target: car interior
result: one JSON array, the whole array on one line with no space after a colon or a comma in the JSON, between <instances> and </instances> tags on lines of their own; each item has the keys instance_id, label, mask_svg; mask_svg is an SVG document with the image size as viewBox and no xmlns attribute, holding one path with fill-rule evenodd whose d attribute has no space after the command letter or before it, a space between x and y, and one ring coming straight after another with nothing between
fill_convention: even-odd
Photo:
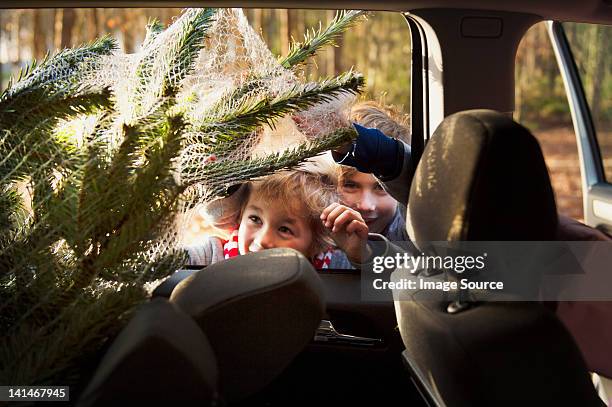
<instances>
[{"instance_id":1,"label":"car interior","mask_svg":"<svg viewBox=\"0 0 612 407\"><path fill-rule=\"evenodd\" d=\"M525 402L545 404L592 406L611 405L600 397L589 373L612 378L612 360L602 338L612 338L602 327L611 325L612 311L605 311L611 303L598 301L590 319L575 332L560 313L568 304L508 301L474 302L442 294L437 298L403 300L363 301L360 270L315 270L305 257L291 249L273 249L244 255L203 268L192 265L171 276L155 289L151 301L141 306L123 330L92 363L94 376L82 379L82 388L74 390L80 406L103 405L113 400L148 401L196 401L204 405L344 405L368 403L425 406L486 406ZM586 225L606 233L612 231L612 185L606 182L596 132L561 22L612 25L612 3L608 0L548 0L486 1L482 0L328 1L140 1L4 0L0 8L65 7L218 7L241 7L388 10L404 14L411 35L412 61L403 61L411 66L411 128L415 175L409 187L407 226L413 241L550 241L558 239L558 212L551 182L540 146L529 129L512 119L515 108L515 58L520 41L531 26L546 20L565 85L580 152ZM599 339L584 339L587 331Z\"/></svg>"}]
</instances>

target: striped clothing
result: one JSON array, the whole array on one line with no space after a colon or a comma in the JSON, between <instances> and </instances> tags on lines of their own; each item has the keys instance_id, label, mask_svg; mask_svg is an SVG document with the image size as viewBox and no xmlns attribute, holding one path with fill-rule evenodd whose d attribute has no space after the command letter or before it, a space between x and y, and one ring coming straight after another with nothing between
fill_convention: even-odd
<instances>
[{"instance_id":1,"label":"striped clothing","mask_svg":"<svg viewBox=\"0 0 612 407\"><path fill-rule=\"evenodd\" d=\"M238 242L238 229L234 229L227 240L216 237L209 237L203 241L202 245L187 246L186 248L189 258L189 265L209 265L225 259L231 258L239 255ZM351 268L350 264L344 253L331 247L325 251L320 253L311 260L312 264L316 269L339 268Z\"/></svg>"}]
</instances>

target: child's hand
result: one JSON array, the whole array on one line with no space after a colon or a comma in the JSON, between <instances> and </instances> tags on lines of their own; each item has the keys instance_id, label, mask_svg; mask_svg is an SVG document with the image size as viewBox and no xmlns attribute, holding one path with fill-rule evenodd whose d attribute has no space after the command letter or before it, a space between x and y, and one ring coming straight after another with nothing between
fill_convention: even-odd
<instances>
[{"instance_id":1,"label":"child's hand","mask_svg":"<svg viewBox=\"0 0 612 407\"><path fill-rule=\"evenodd\" d=\"M369 231L368 227L359 212L341 204L337 203L333 203L323 210L321 215L321 219L327 229L331 229L331 235L338 247L346 253L349 260L355 263L362 263L362 253L367 258L370 256L364 251L368 250L367 241Z\"/></svg>"}]
</instances>

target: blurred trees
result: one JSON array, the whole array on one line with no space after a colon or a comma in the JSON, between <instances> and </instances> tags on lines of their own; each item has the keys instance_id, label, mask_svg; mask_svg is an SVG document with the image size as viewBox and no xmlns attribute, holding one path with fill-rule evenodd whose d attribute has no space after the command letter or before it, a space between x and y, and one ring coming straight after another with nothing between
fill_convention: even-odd
<instances>
[{"instance_id":1,"label":"blurred trees","mask_svg":"<svg viewBox=\"0 0 612 407\"><path fill-rule=\"evenodd\" d=\"M568 33L568 38L581 75L594 120L599 123L605 122L606 130L612 130L612 46L609 39L612 34L612 26L577 24L571 24L565 23L564 26Z\"/></svg>"},{"instance_id":2,"label":"blurred trees","mask_svg":"<svg viewBox=\"0 0 612 407\"><path fill-rule=\"evenodd\" d=\"M540 23L533 26L523 38L518 49L516 59L516 96L515 119L533 128L546 128L571 125L571 118L563 84L552 47L544 23ZM612 131L612 45L609 40L612 33L612 26L574 23L563 23L577 64L594 119L602 131Z\"/></svg>"},{"instance_id":3,"label":"blurred trees","mask_svg":"<svg viewBox=\"0 0 612 407\"><path fill-rule=\"evenodd\" d=\"M526 33L517 51L516 64L516 94L515 119L531 129L541 145L551 177L559 212L578 219L583 218L582 191L580 172L580 164L570 110L562 80L544 22L535 25ZM579 70L596 128L599 145L602 153L604 170L608 181L612 180L612 77L611 70L612 48L607 40L612 32L612 27L607 26L571 23L563 23L564 27Z\"/></svg>"},{"instance_id":4,"label":"blurred trees","mask_svg":"<svg viewBox=\"0 0 612 407\"><path fill-rule=\"evenodd\" d=\"M149 18L156 18L166 25L181 11L177 8L156 9L123 9L115 8L99 9L80 9L0 10L0 60L2 72L2 83L6 84L9 75L34 58L40 59L49 51L81 44L107 33L118 39L122 49L131 52L137 50L144 38L144 28ZM322 51L304 70L303 75L312 78L335 75L352 67L364 73L368 82L366 97L390 103L409 113L410 89L410 36L408 27L403 17L399 13L380 12L371 16L368 21L348 31L340 42L343 46ZM287 53L291 37L301 40L306 29L319 27L319 22L325 24L333 19L336 10L245 9L247 17L256 31L260 32L275 54L282 55Z\"/></svg>"},{"instance_id":5,"label":"blurred trees","mask_svg":"<svg viewBox=\"0 0 612 407\"><path fill-rule=\"evenodd\" d=\"M0 10L0 77L5 85L8 76L33 58L42 58L47 51L77 45L108 33L118 38L122 48L129 52L135 51L144 38L144 26L149 18L156 18L166 25L181 11L177 8L127 9L112 8L100 9L76 9ZM393 104L409 113L410 87L410 34L403 17L399 13L379 12L371 16L367 22L348 31L340 42L341 46L321 53L303 70L306 77L331 76L354 66L365 74L368 84L366 97ZM544 24L540 23L531 28L522 41L516 57L516 119L534 128L545 128L569 124L569 112L564 89ZM607 130L612 129L612 77L610 73L612 64L612 43L607 40L612 32L612 27L583 24L565 24L564 24L581 73L594 117ZM278 55L286 54L291 37L300 40L306 29L324 24L334 17L334 10L245 9L247 17L256 31L260 32L273 51Z\"/></svg>"}]
</instances>

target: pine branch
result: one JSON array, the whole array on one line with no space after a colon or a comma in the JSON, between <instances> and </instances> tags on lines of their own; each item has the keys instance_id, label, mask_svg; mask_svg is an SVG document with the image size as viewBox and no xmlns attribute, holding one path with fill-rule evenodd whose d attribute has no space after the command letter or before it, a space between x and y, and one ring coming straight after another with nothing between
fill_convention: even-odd
<instances>
[{"instance_id":1,"label":"pine branch","mask_svg":"<svg viewBox=\"0 0 612 407\"><path fill-rule=\"evenodd\" d=\"M0 315L13 315L7 320L12 322L14 329L21 323L33 318L40 320L40 307L52 300L63 288L59 280L61 276L55 266L57 257L53 252L57 239L44 222L40 223L32 222L30 228L17 235L15 240L5 249L0 257L0 262L8 266L9 274L12 278L4 289L12 291L12 295L0 296L3 300L0 304ZM6 309L14 311L6 313Z\"/></svg>"},{"instance_id":2,"label":"pine branch","mask_svg":"<svg viewBox=\"0 0 612 407\"><path fill-rule=\"evenodd\" d=\"M170 53L167 57L167 70L162 82L162 95L166 97L177 93L180 84L187 75L192 72L194 63L200 51L204 46L204 40L208 34L208 30L212 24L212 20L216 12L216 9L209 8L205 9L191 9L177 22L182 25L181 30L181 35L178 40L174 43Z\"/></svg>"},{"instance_id":3,"label":"pine branch","mask_svg":"<svg viewBox=\"0 0 612 407\"><path fill-rule=\"evenodd\" d=\"M21 321L44 321L69 305L95 277L99 273L108 267L120 270L118 266L131 256L140 256L147 243L158 239L159 233L167 228L176 210L176 203L182 189L178 187L170 188L168 183L173 183L174 179L169 171L172 165L172 158L178 154L183 126L181 118L170 118L166 127L168 135L160 145L159 154L150 149L148 159L156 164L145 163L124 196L125 201L114 201L106 198L105 194L97 194L98 202L115 202L117 206L109 208L108 212L92 213L91 220L107 213L125 213L124 219L116 221L117 223L106 225L108 232L94 240L96 249L83 257L83 247L89 245L84 239L80 251L74 246L76 259L80 257L79 267L68 280L70 285L61 287L52 295L46 289L44 297L34 295L30 298L38 298L37 304L31 304L26 313L21 313ZM67 200L63 190L58 192L57 199L43 202L40 206L48 208L44 212L51 219L62 216L62 212L67 215L63 221L69 223L71 216L65 210L74 205L77 190L71 194L72 198ZM38 280L43 276L50 277L57 273L47 271L41 263L37 265L31 264L37 270ZM58 239L50 236L48 229L46 235L47 243L42 245L42 249L49 246L49 238L53 241ZM30 291L35 290L31 281L26 283ZM161 268L156 274L167 272L170 268ZM82 230L77 230L74 237L84 234ZM149 268L135 266L136 270L145 270ZM12 267L12 271L18 271L21 267ZM20 292L27 292L24 285ZM54 225L55 229L62 229L58 225ZM54 263L51 258L48 264ZM6 308L7 302L1 307Z\"/></svg>"},{"instance_id":4,"label":"pine branch","mask_svg":"<svg viewBox=\"0 0 612 407\"><path fill-rule=\"evenodd\" d=\"M85 231L96 241L100 241L104 235L112 232L113 228L131 210L128 204L134 197L133 185L137 182L138 171L148 165L152 149L161 142L168 122L165 112L173 104L169 101L160 105L158 109L150 115L134 125L123 125L121 136L123 140L118 148L108 160L101 159L104 155L100 149L105 149L104 144L99 147L92 145L85 171L84 179L79 200L77 221L79 230Z\"/></svg>"},{"instance_id":5,"label":"pine branch","mask_svg":"<svg viewBox=\"0 0 612 407\"><path fill-rule=\"evenodd\" d=\"M362 17L367 15L366 11L351 10L349 11L342 11L338 12L330 24L323 30L320 26L317 31L313 30L305 34L303 43L292 43L288 55L283 58L279 61L283 67L289 69L304 62L309 57L313 57L321 47L329 45L335 45L335 41L349 28L357 23Z\"/></svg>"},{"instance_id":6,"label":"pine branch","mask_svg":"<svg viewBox=\"0 0 612 407\"><path fill-rule=\"evenodd\" d=\"M162 230L172 222L177 209L178 199L183 190L182 186L175 183L172 172L174 168L174 159L178 157L181 150L182 132L184 125L181 117L168 117L166 130L160 144L149 151L146 164L139 168L130 190L130 197L124 207L125 215L113 229L111 237L107 242L103 242L105 249L96 261L96 265L100 268L107 267L118 259L124 259L128 253L133 253L134 249L158 237L158 232Z\"/></svg>"},{"instance_id":7,"label":"pine branch","mask_svg":"<svg viewBox=\"0 0 612 407\"><path fill-rule=\"evenodd\" d=\"M164 29L164 26L158 19L154 18L149 20L146 26L146 34L141 48L144 49L146 48L154 42L158 35L162 33Z\"/></svg>"},{"instance_id":8,"label":"pine branch","mask_svg":"<svg viewBox=\"0 0 612 407\"><path fill-rule=\"evenodd\" d=\"M113 267L104 269L100 272L99 278L107 281L123 283L153 281L163 278L171 274L186 263L185 253L181 250L174 250L157 258L152 259L148 251L154 249L153 244L143 245L143 250L135 257Z\"/></svg>"},{"instance_id":9,"label":"pine branch","mask_svg":"<svg viewBox=\"0 0 612 407\"><path fill-rule=\"evenodd\" d=\"M82 186L80 175L77 179L71 179L56 187L50 198L43 203L46 217L45 220L49 225L53 233L65 240L70 247L80 247L83 243L83 231L78 228L77 218L79 197Z\"/></svg>"},{"instance_id":10,"label":"pine branch","mask_svg":"<svg viewBox=\"0 0 612 407\"><path fill-rule=\"evenodd\" d=\"M53 139L40 139L38 132L34 131L24 134L7 131L3 133L0 139L0 171L1 177L0 182L7 184L18 180L22 180L48 170L60 163L65 167L72 166L71 152ZM44 121L39 127L46 128L48 122Z\"/></svg>"},{"instance_id":11,"label":"pine branch","mask_svg":"<svg viewBox=\"0 0 612 407\"><path fill-rule=\"evenodd\" d=\"M226 148L224 142L249 134L263 125L273 127L275 122L287 114L306 109L319 103L331 101L341 95L359 93L364 84L364 80L361 74L350 71L335 78L325 80L320 83L312 83L294 86L291 90L274 98L270 97L264 97L260 99L244 101L239 107L227 106L227 109L223 109L215 116L208 118L195 129L196 132L209 133L214 133L217 138L212 153L222 153Z\"/></svg>"},{"instance_id":12,"label":"pine branch","mask_svg":"<svg viewBox=\"0 0 612 407\"><path fill-rule=\"evenodd\" d=\"M16 218L24 211L23 200L17 190L11 185L9 184L4 186L4 188L0 188L0 239L10 231L14 229Z\"/></svg>"},{"instance_id":13,"label":"pine branch","mask_svg":"<svg viewBox=\"0 0 612 407\"><path fill-rule=\"evenodd\" d=\"M114 40L104 38L79 48L62 51L38 64L34 63L21 74L19 81L5 90L0 98L0 127L3 131L0 147L3 157L3 174L14 172L15 168L6 167L7 163L17 166L24 164L33 159L27 166L32 167L50 161L68 162L69 158L62 151L61 146L51 140L48 136L60 120L69 118L79 114L91 113L100 108L108 108L110 104L110 92L106 89L101 89L95 85L84 85L80 82L95 67L100 57L113 51L116 46ZM32 143L38 143L37 139L48 140L42 143L49 148L37 150L30 154L31 149L23 150L20 146L24 145L24 137L30 138ZM62 153L58 158L53 158L56 153Z\"/></svg>"},{"instance_id":14,"label":"pine branch","mask_svg":"<svg viewBox=\"0 0 612 407\"><path fill-rule=\"evenodd\" d=\"M8 87L0 96L0 115L20 110L25 106L32 106L36 101L28 103L26 97L32 93L43 89L48 93L70 93L75 85L79 85L77 75L82 74L88 70L93 70L100 56L108 55L117 48L116 41L108 37L104 37L75 49L66 49L59 52L52 57L46 57L39 65L35 61L21 73L16 81L11 79Z\"/></svg>"},{"instance_id":15,"label":"pine branch","mask_svg":"<svg viewBox=\"0 0 612 407\"><path fill-rule=\"evenodd\" d=\"M111 286L94 293L84 292L73 305L63 310L49 323L42 328L28 324L21 324L14 335L0 338L0 382L18 384L51 384L68 380L74 385L82 373L84 359L93 355L104 341L114 337L122 328L136 305L145 300L146 294L140 285L124 285L119 287Z\"/></svg>"},{"instance_id":16,"label":"pine branch","mask_svg":"<svg viewBox=\"0 0 612 407\"><path fill-rule=\"evenodd\" d=\"M359 93L364 79L353 71L318 84L297 85L281 95L269 95L270 78L252 78L205 114L206 120L196 126L185 124L174 100L185 78L193 72L195 62L205 44L215 13L213 9L187 11L168 32L156 21L148 23L144 52L136 77L125 78L132 84L136 81L136 94L128 94L128 111L136 111L137 117L119 131L120 115L111 109L111 93L96 84L88 85L102 65L101 57L115 50L115 42L107 38L75 50L66 50L28 67L0 96L0 189L8 193L0 198L0 242L0 330L8 335L0 335L0 383L35 384L58 382L77 374L81 355L90 355L121 327L122 318L146 297L141 283L170 274L182 261L184 254L170 249L175 215L186 205L184 191L198 181L207 190L205 197L224 194L232 185L297 165L306 159L356 137L353 129L343 129L292 150L258 159L232 161L224 158L228 152L247 150L248 137L265 125L273 126L283 116L335 98L344 93ZM175 162L184 150L186 134L205 144L222 159L197 168L197 178L180 185L175 177ZM311 35L285 59L291 68L325 45L330 44L359 16L348 13L340 13L329 27ZM97 129L79 144L71 142L68 133L53 132L60 120L101 110L105 113ZM19 218L19 198L7 188L17 179L27 179L34 192L32 198L33 215Z\"/></svg>"},{"instance_id":17,"label":"pine branch","mask_svg":"<svg viewBox=\"0 0 612 407\"><path fill-rule=\"evenodd\" d=\"M111 109L110 90L86 87L74 88L69 93L63 92L49 93L46 89L42 88L35 92L29 93L27 99L13 105L18 109L8 112L0 113L0 125L5 129L18 131L22 133L33 131L35 128L44 135L52 131L60 120L65 120L80 114L91 114L101 109ZM41 124L46 125L41 128Z\"/></svg>"},{"instance_id":18,"label":"pine branch","mask_svg":"<svg viewBox=\"0 0 612 407\"><path fill-rule=\"evenodd\" d=\"M188 9L172 26L178 26L178 34L173 36L167 31L163 33L156 33L161 26L154 21L149 23L147 37L150 41L145 49L146 53L136 69L136 78L138 85L134 94L132 103L136 108L137 112L136 116L147 116L150 112L152 100L163 98L174 98L178 92L182 82L193 70L194 64L199 53L205 44L204 40L212 23L216 10L209 8L205 9ZM164 64L161 68L164 72L160 72L160 64Z\"/></svg>"},{"instance_id":19,"label":"pine branch","mask_svg":"<svg viewBox=\"0 0 612 407\"><path fill-rule=\"evenodd\" d=\"M139 154L133 147L140 140L138 127L125 126L125 141L106 173L108 181L90 201L84 200L79 201L84 206L91 201L101 202L108 207L105 212L93 213L90 208L78 206L79 220L88 219L93 225L85 229L94 231L95 235L89 237L95 249L80 259L79 267L80 271L74 275L70 286L60 294L58 299L46 308L51 310L62 309L72 302L81 290L90 284L100 271L121 263L145 244L157 238L159 231L164 229L173 218L183 187L175 184L172 174L173 161L181 151L182 132L185 126L180 116L167 118L158 143L147 150L146 161L136 168L133 175L126 179L124 170L132 166L130 156ZM115 174L119 174L121 181L117 180ZM116 184L121 184L118 190Z\"/></svg>"},{"instance_id":20,"label":"pine branch","mask_svg":"<svg viewBox=\"0 0 612 407\"><path fill-rule=\"evenodd\" d=\"M306 142L294 149L282 153L272 154L261 158L246 160L227 161L216 163L209 163L201 169L201 175L190 179L188 186L201 183L209 187L206 199L224 196L230 187L258 177L270 174L280 170L294 168L306 159L344 144L356 138L357 134L353 128L343 128L331 134L310 142Z\"/></svg>"}]
</instances>

